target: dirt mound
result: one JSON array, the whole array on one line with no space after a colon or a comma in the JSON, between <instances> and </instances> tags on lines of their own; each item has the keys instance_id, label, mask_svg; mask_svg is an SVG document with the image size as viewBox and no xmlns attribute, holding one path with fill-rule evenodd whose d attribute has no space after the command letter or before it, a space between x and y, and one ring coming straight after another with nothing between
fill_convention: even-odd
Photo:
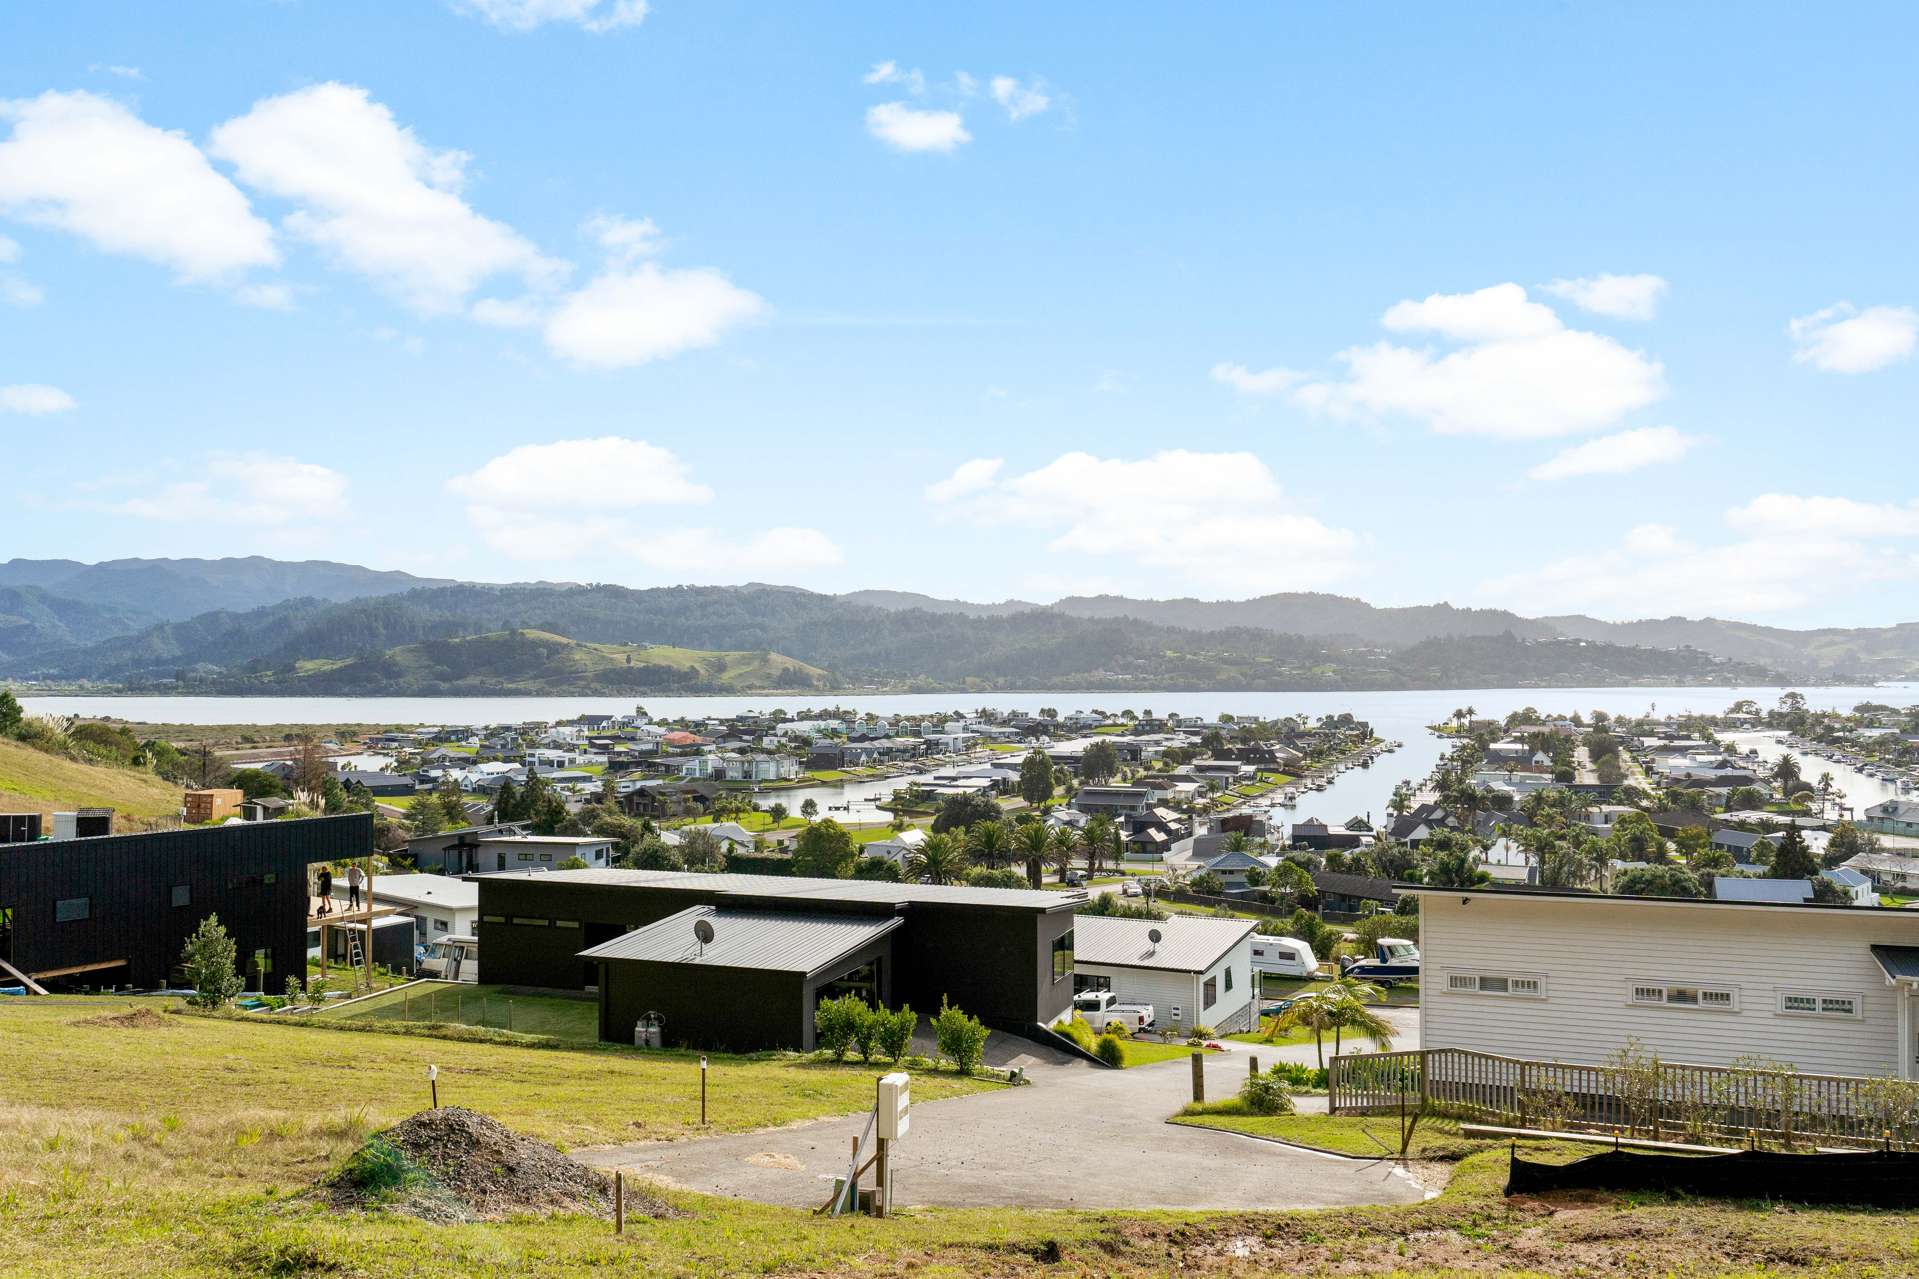
<instances>
[{"instance_id":1,"label":"dirt mound","mask_svg":"<svg viewBox=\"0 0 1919 1279\"><path fill-rule=\"evenodd\" d=\"M125 1012L98 1015L78 1020L73 1025L142 1030L164 1028L170 1024L164 1015L147 1008L136 1008Z\"/></svg>"},{"instance_id":2,"label":"dirt mound","mask_svg":"<svg viewBox=\"0 0 1919 1279\"><path fill-rule=\"evenodd\" d=\"M611 1185L603 1175L571 1159L551 1145L515 1133L484 1115L460 1107L443 1107L418 1114L370 1138L325 1185L339 1203L355 1206L377 1204L438 1221L489 1220L522 1213L586 1213L605 1216L612 1212ZM632 1216L666 1216L673 1211L644 1191L628 1190L626 1210Z\"/></svg>"}]
</instances>

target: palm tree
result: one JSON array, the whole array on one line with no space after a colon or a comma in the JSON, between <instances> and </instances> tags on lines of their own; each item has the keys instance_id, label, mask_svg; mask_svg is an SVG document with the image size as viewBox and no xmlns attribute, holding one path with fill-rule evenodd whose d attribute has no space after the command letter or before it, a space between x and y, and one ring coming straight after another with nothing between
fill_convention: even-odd
<instances>
[{"instance_id":1,"label":"palm tree","mask_svg":"<svg viewBox=\"0 0 1919 1279\"><path fill-rule=\"evenodd\" d=\"M1350 1030L1371 1040L1379 1051L1390 1051L1392 1026L1366 1005L1383 1001L1384 993L1380 988L1362 980L1342 974L1330 980L1322 993L1331 1005L1330 1022L1335 1034L1335 1056L1341 1052L1343 1032Z\"/></svg>"},{"instance_id":2,"label":"palm tree","mask_svg":"<svg viewBox=\"0 0 1919 1279\"><path fill-rule=\"evenodd\" d=\"M1049 856L1062 884L1072 867L1073 856L1077 850L1077 835L1073 828L1063 826L1052 832L1050 837Z\"/></svg>"},{"instance_id":3,"label":"palm tree","mask_svg":"<svg viewBox=\"0 0 1919 1279\"><path fill-rule=\"evenodd\" d=\"M1790 786L1802 778L1802 770L1796 758L1789 752L1782 755L1776 762L1771 772L1771 777L1780 784L1782 797L1790 797Z\"/></svg>"},{"instance_id":4,"label":"palm tree","mask_svg":"<svg viewBox=\"0 0 1919 1279\"><path fill-rule=\"evenodd\" d=\"M906 859L906 871L911 878L920 882L937 885L950 884L963 875L967 865L966 849L957 838L949 832L940 832L929 835Z\"/></svg>"},{"instance_id":5,"label":"palm tree","mask_svg":"<svg viewBox=\"0 0 1919 1279\"><path fill-rule=\"evenodd\" d=\"M1086 822L1079 834L1079 841L1086 854L1089 876L1098 873L1113 830L1111 820L1103 815L1095 815Z\"/></svg>"},{"instance_id":6,"label":"palm tree","mask_svg":"<svg viewBox=\"0 0 1919 1279\"><path fill-rule=\"evenodd\" d=\"M1265 1038L1269 1044L1296 1029L1310 1029L1314 1032L1318 1068L1324 1070L1323 1035L1331 1026L1331 1003L1317 991L1297 996L1280 1012L1267 1021Z\"/></svg>"},{"instance_id":7,"label":"palm tree","mask_svg":"<svg viewBox=\"0 0 1919 1279\"><path fill-rule=\"evenodd\" d=\"M967 834L967 851L971 860L990 869L997 869L1006 858L1009 845L1006 829L1000 822L991 820L976 823Z\"/></svg>"},{"instance_id":8,"label":"palm tree","mask_svg":"<svg viewBox=\"0 0 1919 1279\"><path fill-rule=\"evenodd\" d=\"M1244 831L1235 830L1228 833L1221 845L1222 851L1241 852L1246 852L1250 850L1252 845L1251 839Z\"/></svg>"},{"instance_id":9,"label":"palm tree","mask_svg":"<svg viewBox=\"0 0 1919 1279\"><path fill-rule=\"evenodd\" d=\"M1013 832L1012 843L1014 852L1027 862L1029 882L1037 883L1037 876L1051 854L1056 842L1051 830L1042 821L1033 821L1018 825Z\"/></svg>"}]
</instances>

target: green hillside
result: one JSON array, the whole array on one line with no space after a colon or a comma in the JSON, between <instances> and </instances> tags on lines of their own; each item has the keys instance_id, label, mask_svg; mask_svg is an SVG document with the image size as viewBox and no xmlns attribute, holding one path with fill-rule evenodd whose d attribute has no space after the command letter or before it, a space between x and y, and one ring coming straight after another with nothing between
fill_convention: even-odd
<instances>
[{"instance_id":1,"label":"green hillside","mask_svg":"<svg viewBox=\"0 0 1919 1279\"><path fill-rule=\"evenodd\" d=\"M120 820L115 825L139 824L136 819L177 816L182 802L182 788L146 771L85 762L43 752L20 742L0 738L0 812L38 812L43 814L94 806L113 807Z\"/></svg>"},{"instance_id":2,"label":"green hillside","mask_svg":"<svg viewBox=\"0 0 1919 1279\"><path fill-rule=\"evenodd\" d=\"M563 693L674 691L696 693L825 688L836 682L827 671L770 651L711 651L671 646L581 642L548 631L521 629L397 646L376 655L344 659L310 659L254 677L263 688L292 693L364 692L448 695L504 692Z\"/></svg>"}]
</instances>

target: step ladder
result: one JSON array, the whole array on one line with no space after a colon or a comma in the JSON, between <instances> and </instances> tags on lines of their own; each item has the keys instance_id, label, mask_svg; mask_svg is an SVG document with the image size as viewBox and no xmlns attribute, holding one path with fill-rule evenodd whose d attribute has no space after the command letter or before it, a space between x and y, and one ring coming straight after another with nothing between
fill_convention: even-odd
<instances>
[{"instance_id":1,"label":"step ladder","mask_svg":"<svg viewBox=\"0 0 1919 1279\"><path fill-rule=\"evenodd\" d=\"M349 930L348 967L357 973L364 968L365 953L359 929Z\"/></svg>"}]
</instances>

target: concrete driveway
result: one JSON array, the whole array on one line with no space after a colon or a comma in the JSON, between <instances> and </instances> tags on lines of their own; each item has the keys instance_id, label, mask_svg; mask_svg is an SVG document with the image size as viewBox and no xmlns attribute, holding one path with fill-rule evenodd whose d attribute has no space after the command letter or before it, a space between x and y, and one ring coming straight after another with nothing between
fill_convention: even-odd
<instances>
[{"instance_id":1,"label":"concrete driveway","mask_svg":"<svg viewBox=\"0 0 1919 1279\"><path fill-rule=\"evenodd\" d=\"M1112 1071L1069 1058L1025 1062L1031 1085L915 1105L910 1135L895 1147L895 1202L903 1206L1107 1208L1281 1208L1417 1202L1425 1192L1390 1162L1359 1162L1226 1133L1163 1123L1190 1098L1190 1065L1184 1060ZM816 1207L831 1195L831 1177L845 1173L852 1141L866 1122L864 1114L755 1133L695 1140L595 1148L570 1152L585 1163L651 1176L686 1189L796 1207ZM1248 1067L1241 1052L1207 1057L1207 1095L1222 1098L1236 1090Z\"/></svg>"}]
</instances>

